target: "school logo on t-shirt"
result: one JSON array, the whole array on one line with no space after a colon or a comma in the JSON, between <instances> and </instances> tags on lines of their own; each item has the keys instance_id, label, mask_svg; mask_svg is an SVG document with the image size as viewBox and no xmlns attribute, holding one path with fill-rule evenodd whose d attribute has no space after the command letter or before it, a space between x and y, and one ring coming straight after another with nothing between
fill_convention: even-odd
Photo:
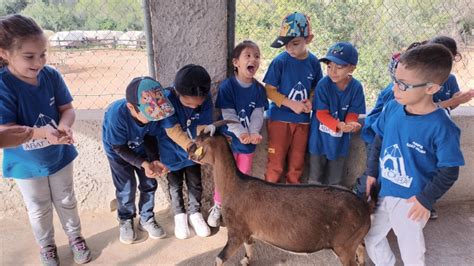
<instances>
[{"instance_id":1,"label":"school logo on t-shirt","mask_svg":"<svg viewBox=\"0 0 474 266\"><path fill-rule=\"evenodd\" d=\"M144 140L142 140L138 137L137 136L135 140L131 140L127 142L128 147L133 150L134 149L140 146L141 144L142 146L143 141Z\"/></svg>"},{"instance_id":2,"label":"school logo on t-shirt","mask_svg":"<svg viewBox=\"0 0 474 266\"><path fill-rule=\"evenodd\" d=\"M380 160L381 176L384 178L389 180L394 183L404 187L409 188L413 180L413 177L408 176L406 172L404 160L399 147L397 143L389 147L384 150L383 156Z\"/></svg>"},{"instance_id":3,"label":"school logo on t-shirt","mask_svg":"<svg viewBox=\"0 0 474 266\"><path fill-rule=\"evenodd\" d=\"M194 113L196 114L192 114L186 121L186 131L188 135L188 137L192 140L194 140L194 138L191 132L190 128L191 124L192 126L193 120L199 120L199 113Z\"/></svg>"},{"instance_id":4,"label":"school logo on t-shirt","mask_svg":"<svg viewBox=\"0 0 474 266\"><path fill-rule=\"evenodd\" d=\"M297 101L302 101L308 99L307 90L303 84L302 85L301 81L298 81L298 82L290 91L288 95L288 97L290 100Z\"/></svg>"},{"instance_id":5,"label":"school logo on t-shirt","mask_svg":"<svg viewBox=\"0 0 474 266\"><path fill-rule=\"evenodd\" d=\"M46 139L34 139L22 144L23 149L26 151L41 149L47 147L51 145L49 141ZM48 125L52 126L53 128L57 128L56 122L50 117L41 113L40 113L33 127L36 128L40 128L45 126Z\"/></svg>"},{"instance_id":6,"label":"school logo on t-shirt","mask_svg":"<svg viewBox=\"0 0 474 266\"><path fill-rule=\"evenodd\" d=\"M245 110L243 109L242 108L238 114L239 121L244 128L248 128L250 123L250 122Z\"/></svg>"}]
</instances>

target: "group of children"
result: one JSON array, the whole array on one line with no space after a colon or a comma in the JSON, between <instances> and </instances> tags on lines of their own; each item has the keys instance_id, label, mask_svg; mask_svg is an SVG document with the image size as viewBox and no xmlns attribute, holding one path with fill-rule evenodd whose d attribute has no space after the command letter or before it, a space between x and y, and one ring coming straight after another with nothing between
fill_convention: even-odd
<instances>
[{"instance_id":1,"label":"group of children","mask_svg":"<svg viewBox=\"0 0 474 266\"><path fill-rule=\"evenodd\" d=\"M407 264L423 264L425 247L422 230L433 205L450 187L458 177L459 167L464 164L459 142L460 132L445 111L471 99L473 92L460 92L455 79L451 72L453 61L459 54L448 37L437 37L425 44L415 45L402 54L394 56L391 69L392 82L380 95L376 106L366 118L364 128L359 122L359 115L366 113L363 86L352 75L358 63L358 52L350 42L339 42L330 47L326 55L319 59L307 49L314 37L308 16L296 12L284 17L278 38L270 45L276 48L285 47L285 51L272 60L261 85L254 77L260 65L261 56L257 44L246 40L235 47L232 57L235 75L220 83L215 107L221 109L221 118L241 122L223 127L221 132L228 136L238 169L243 173L250 174L255 147L263 140L260 133L267 110L268 158L265 175L265 181L298 184L304 169L306 153L311 153L309 183L336 185L341 184L351 136L362 128L362 136L367 145L368 168L358 191L368 194L374 185L380 186L381 201L376 211L366 241L369 256L377 264L394 264L395 260L386 239L389 229L396 230L403 261ZM146 231L151 238L164 238L166 234L153 215L157 178L167 178L175 225L174 234L179 240L190 237L189 223L199 237L210 236L210 228L219 226L221 215L219 188L215 187L214 204L206 222L201 213L202 186L200 165L188 159L187 150L199 132L214 133L210 75L202 66L190 64L177 71L172 87L163 88L160 83L148 77L136 78L127 86L125 99L116 101L108 107L104 117L102 136L105 153L109 162L116 193L120 242L133 243L136 238L134 218L137 213L135 199L137 187L140 192L138 203L138 229ZM18 14L0 18L0 144L4 149L3 176L15 179L25 201L35 237L41 248L41 262L46 265L59 265L52 222L52 204L57 211L77 263L87 263L92 258L82 235L72 181L72 162L77 155L71 128L75 117L71 96L60 74L54 69L45 65L47 41L43 30L31 19ZM183 183L188 189L188 205L184 204ZM323 77L320 62L327 64L327 75Z\"/></svg>"}]
</instances>

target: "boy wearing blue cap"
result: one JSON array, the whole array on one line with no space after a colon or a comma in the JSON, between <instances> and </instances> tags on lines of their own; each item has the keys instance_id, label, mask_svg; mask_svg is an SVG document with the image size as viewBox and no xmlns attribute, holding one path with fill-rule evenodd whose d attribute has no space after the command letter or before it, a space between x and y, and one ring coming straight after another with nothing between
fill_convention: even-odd
<instances>
[{"instance_id":1,"label":"boy wearing blue cap","mask_svg":"<svg viewBox=\"0 0 474 266\"><path fill-rule=\"evenodd\" d=\"M135 172L139 181L140 198L138 203L140 216L139 229L147 232L151 238L156 239L165 237L165 230L154 220L154 197L157 187L156 179L169 171L159 160L158 146L156 137L159 133L160 122L156 122L173 114L175 110L164 95L160 83L148 77L140 77L132 80L126 90L126 99L117 100L108 107L104 117L103 128L103 144L109 163L116 192L116 197L118 204L117 212L119 221L120 241L126 244L132 244L136 238L133 219L136 215L135 199L137 184Z\"/></svg>"},{"instance_id":2,"label":"boy wearing blue cap","mask_svg":"<svg viewBox=\"0 0 474 266\"><path fill-rule=\"evenodd\" d=\"M362 127L358 122L358 116L365 113L365 100L362 86L360 82L352 77L352 73L355 69L358 61L358 52L352 44L347 42L338 42L330 48L325 57L319 60L327 64L327 75L318 83L313 101L313 116L311 120L311 124L309 142L309 151L311 155L309 183L340 185L342 180L344 164L348 153L350 137L352 132L356 132Z\"/></svg>"},{"instance_id":3,"label":"boy wearing blue cap","mask_svg":"<svg viewBox=\"0 0 474 266\"><path fill-rule=\"evenodd\" d=\"M284 46L286 51L279 54L271 63L263 80L268 98L272 101L267 114L269 119L267 123L268 141L268 159L265 176L265 180L271 182L278 182L283 172L287 160L286 183L299 183L303 170L309 130L310 114L312 107L310 95L322 77L322 73L318 58L307 49L314 36L311 31L309 16L295 12L285 17L281 26L279 36L271 46L277 48Z\"/></svg>"}]
</instances>

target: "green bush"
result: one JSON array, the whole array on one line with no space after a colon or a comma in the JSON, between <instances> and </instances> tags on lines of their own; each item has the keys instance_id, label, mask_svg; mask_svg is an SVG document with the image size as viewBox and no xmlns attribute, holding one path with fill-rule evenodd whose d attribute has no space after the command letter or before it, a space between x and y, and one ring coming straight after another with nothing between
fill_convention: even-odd
<instances>
[{"instance_id":1,"label":"green bush","mask_svg":"<svg viewBox=\"0 0 474 266\"><path fill-rule=\"evenodd\" d=\"M311 18L312 32L316 36L308 48L319 57L324 56L328 48L334 43L340 41L350 41L356 46L359 52L359 63L354 74L364 85L368 106L373 104L379 91L387 86L389 79L387 65L392 53L401 50L412 42L425 40L443 32L452 32L451 28L456 27L452 23L453 18L463 13L456 9L453 1L440 0L424 1L407 0L401 1L315 1L287 0L239 0L237 4L236 27L236 43L246 39L251 39L259 44L263 60L258 76L262 76L270 61L285 48L275 49L269 46L277 36L282 19L289 13L297 11L307 14Z\"/></svg>"}]
</instances>

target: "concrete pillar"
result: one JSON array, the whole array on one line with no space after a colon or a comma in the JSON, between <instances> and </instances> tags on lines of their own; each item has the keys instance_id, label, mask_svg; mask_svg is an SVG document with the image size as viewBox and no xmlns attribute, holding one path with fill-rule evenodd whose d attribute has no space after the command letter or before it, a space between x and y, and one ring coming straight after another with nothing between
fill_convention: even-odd
<instances>
[{"instance_id":1,"label":"concrete pillar","mask_svg":"<svg viewBox=\"0 0 474 266\"><path fill-rule=\"evenodd\" d=\"M157 78L164 86L168 86L173 82L174 76L178 69L187 64L191 63L201 65L207 69L214 83L224 80L226 78L227 64L227 9L228 1L212 0L195 0L191 1L169 0L150 1L151 21Z\"/></svg>"},{"instance_id":2,"label":"concrete pillar","mask_svg":"<svg viewBox=\"0 0 474 266\"><path fill-rule=\"evenodd\" d=\"M151 23L155 61L156 75L157 80L164 86L170 86L173 82L176 72L183 66L190 63L202 65L210 74L212 81L212 92L215 97L218 84L225 79L228 68L228 39L232 40L229 45L233 49L233 37L234 23L228 24L228 8L233 7L234 1L206 0L180 1L174 0L159 0L150 2ZM209 168L203 167L202 176L204 190L202 199L203 213L213 204L213 182ZM167 180L160 180L159 184L163 192L169 196ZM228 33L229 28L233 33Z\"/></svg>"}]
</instances>

